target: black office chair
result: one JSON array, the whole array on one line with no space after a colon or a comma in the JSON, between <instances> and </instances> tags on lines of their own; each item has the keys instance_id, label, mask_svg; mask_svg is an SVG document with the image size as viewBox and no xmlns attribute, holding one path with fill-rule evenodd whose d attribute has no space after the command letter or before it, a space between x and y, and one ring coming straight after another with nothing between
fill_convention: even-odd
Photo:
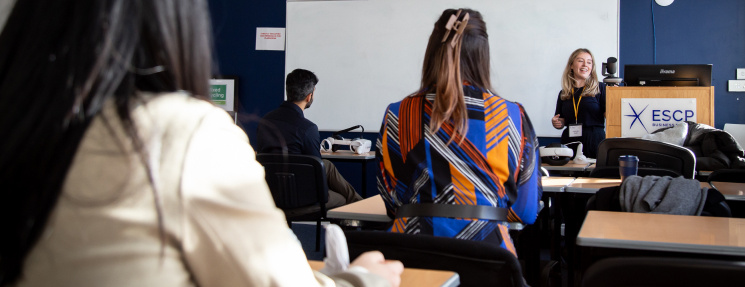
<instances>
[{"instance_id":1,"label":"black office chair","mask_svg":"<svg viewBox=\"0 0 745 287\"><path fill-rule=\"evenodd\" d=\"M345 231L350 254L350 258L355 258L365 251L378 250L382 252L387 259L401 260L406 267L415 268L453 271L458 273L460 278L460 286L525 286L520 264L515 256L508 251L492 243L424 235L419 235L396 233L381 231Z\"/></svg>"},{"instance_id":2,"label":"black office chair","mask_svg":"<svg viewBox=\"0 0 745 287\"><path fill-rule=\"evenodd\" d=\"M742 284L743 276L745 272L745 262L737 261L679 258L649 257L613 257L598 261L589 267L582 278L582 287L593 287L597 286L610 287L632 286L636 287L653 286L657 287L714 286L733 286Z\"/></svg>"},{"instance_id":3,"label":"black office chair","mask_svg":"<svg viewBox=\"0 0 745 287\"><path fill-rule=\"evenodd\" d=\"M708 182L716 181L723 182L732 182L745 183L745 169L720 169L718 170L714 170L708 177Z\"/></svg>"},{"instance_id":4,"label":"black office chair","mask_svg":"<svg viewBox=\"0 0 745 287\"><path fill-rule=\"evenodd\" d=\"M615 171L618 172L619 161L618 160L621 155L636 155L639 159L639 170L647 175L656 175L660 176L669 175L670 173L659 170L664 169L670 170L687 178L693 179L695 175L696 158L694 153L688 149L684 147L663 142L631 138L608 138L599 143L596 165L596 169L606 167L615 167Z\"/></svg>"},{"instance_id":5,"label":"black office chair","mask_svg":"<svg viewBox=\"0 0 745 287\"><path fill-rule=\"evenodd\" d=\"M316 251L320 251L321 221L326 219L328 196L327 179L321 158L305 155L281 154L257 154L256 158L265 168L265 178L274 199L276 206L284 211L289 225L294 221L316 221Z\"/></svg>"}]
</instances>

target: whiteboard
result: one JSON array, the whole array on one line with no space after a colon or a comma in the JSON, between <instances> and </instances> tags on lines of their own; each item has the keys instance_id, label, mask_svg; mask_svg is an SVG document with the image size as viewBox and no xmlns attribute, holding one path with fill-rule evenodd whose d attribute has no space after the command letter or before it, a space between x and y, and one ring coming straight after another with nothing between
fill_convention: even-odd
<instances>
[{"instance_id":1,"label":"whiteboard","mask_svg":"<svg viewBox=\"0 0 745 287\"><path fill-rule=\"evenodd\" d=\"M296 1L287 3L285 74L297 68L312 70L319 78L312 107L305 111L306 117L317 124L320 130L335 131L356 125L364 125L365 131L378 132L387 104L399 101L419 88L424 51L434 23L445 9L466 7L479 11L487 24L491 57L491 79L494 92L507 99L524 105L539 136L558 137L561 132L552 127L550 120L553 115L560 86L561 74L572 51L581 47L590 49L595 56L597 72L608 57L618 57L618 31L619 7L618 0L577 0L567 1L545 0L369 0L365 1Z\"/></svg>"}]
</instances>

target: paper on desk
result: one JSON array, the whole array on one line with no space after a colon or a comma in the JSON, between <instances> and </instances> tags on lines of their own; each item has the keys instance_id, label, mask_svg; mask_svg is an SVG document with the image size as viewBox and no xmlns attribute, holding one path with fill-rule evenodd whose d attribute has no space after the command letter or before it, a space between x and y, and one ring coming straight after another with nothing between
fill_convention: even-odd
<instances>
[{"instance_id":1,"label":"paper on desk","mask_svg":"<svg viewBox=\"0 0 745 287\"><path fill-rule=\"evenodd\" d=\"M350 262L346 239L342 230L338 225L332 224L326 225L326 235L325 239L326 243L326 250L327 256L324 260L325 266L319 271L327 275L334 275L345 271L348 269Z\"/></svg>"}]
</instances>

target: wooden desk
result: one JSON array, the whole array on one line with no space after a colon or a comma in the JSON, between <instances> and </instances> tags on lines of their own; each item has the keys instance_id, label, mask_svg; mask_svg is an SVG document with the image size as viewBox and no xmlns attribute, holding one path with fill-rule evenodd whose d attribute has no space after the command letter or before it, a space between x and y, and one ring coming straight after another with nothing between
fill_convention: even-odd
<instances>
[{"instance_id":1,"label":"wooden desk","mask_svg":"<svg viewBox=\"0 0 745 287\"><path fill-rule=\"evenodd\" d=\"M745 256L745 219L697 216L668 215L662 214L618 212L589 211L582 226L577 239L577 244L581 246L661 251L738 256Z\"/></svg>"},{"instance_id":2,"label":"wooden desk","mask_svg":"<svg viewBox=\"0 0 745 287\"><path fill-rule=\"evenodd\" d=\"M711 186L717 190L724 195L725 199L729 200L738 201L745 201L745 183L723 182L710 182Z\"/></svg>"},{"instance_id":3,"label":"wooden desk","mask_svg":"<svg viewBox=\"0 0 745 287\"><path fill-rule=\"evenodd\" d=\"M618 186L622 183L620 179L604 178L600 178L578 177L567 186L564 190L565 192L582 193L596 193L599 189L607 187ZM709 183L705 182L700 182L700 186L709 188L710 187ZM745 200L745 195L743 195L741 200ZM740 188L745 188L745 183L744 185ZM732 196L737 196L734 192Z\"/></svg>"},{"instance_id":4,"label":"wooden desk","mask_svg":"<svg viewBox=\"0 0 745 287\"><path fill-rule=\"evenodd\" d=\"M600 189L605 187L618 186L622 183L620 179L603 178L596 178L578 177L565 188L565 192L582 193L596 193Z\"/></svg>"},{"instance_id":5,"label":"wooden desk","mask_svg":"<svg viewBox=\"0 0 745 287\"><path fill-rule=\"evenodd\" d=\"M545 177L545 175L542 179L543 192L564 192L565 187L572 183L575 179L575 177Z\"/></svg>"},{"instance_id":6,"label":"wooden desk","mask_svg":"<svg viewBox=\"0 0 745 287\"><path fill-rule=\"evenodd\" d=\"M545 163L541 163L541 167L545 168L546 170L553 171L585 171L587 167L588 167L592 164L591 163L581 164L577 164L570 161L570 162L564 165L557 166L551 165Z\"/></svg>"},{"instance_id":7,"label":"wooden desk","mask_svg":"<svg viewBox=\"0 0 745 287\"><path fill-rule=\"evenodd\" d=\"M456 286L460 285L459 276L456 272L451 271L433 270L426 269L406 268L406 266L401 276L401 287L412 286ZM322 261L308 260L309 263L312 269L317 271L323 268L324 264Z\"/></svg>"},{"instance_id":8,"label":"wooden desk","mask_svg":"<svg viewBox=\"0 0 745 287\"><path fill-rule=\"evenodd\" d=\"M388 217L384 202L380 194L353 203L332 209L327 211L327 218L341 221L339 225L352 226L361 226L360 222L389 222L393 220L389 217ZM523 224L515 222L509 222L508 225L509 229L514 230L521 230L525 227Z\"/></svg>"},{"instance_id":9,"label":"wooden desk","mask_svg":"<svg viewBox=\"0 0 745 287\"><path fill-rule=\"evenodd\" d=\"M331 160L332 159L351 160L355 161L366 160L370 160L374 159L376 154L374 150L367 153L361 154L357 154L351 151L347 150L340 150L335 152L321 152L322 158Z\"/></svg>"},{"instance_id":10,"label":"wooden desk","mask_svg":"<svg viewBox=\"0 0 745 287\"><path fill-rule=\"evenodd\" d=\"M362 197L367 197L367 164L369 160L374 160L376 155L375 151L371 151L367 153L361 154L357 154L349 150L339 150L335 152L321 152L321 158L334 161L353 162L361 162L362 166L361 175L362 173L361 182L361 187L360 192Z\"/></svg>"},{"instance_id":11,"label":"wooden desk","mask_svg":"<svg viewBox=\"0 0 745 287\"><path fill-rule=\"evenodd\" d=\"M697 174L700 176L704 176L708 177L712 172L713 171L697 171Z\"/></svg>"},{"instance_id":12,"label":"wooden desk","mask_svg":"<svg viewBox=\"0 0 745 287\"><path fill-rule=\"evenodd\" d=\"M380 194L374 196L346 205L332 209L327 211L327 217L331 219L348 220L370 221L375 222L390 222L391 218L386 213L385 204Z\"/></svg>"}]
</instances>

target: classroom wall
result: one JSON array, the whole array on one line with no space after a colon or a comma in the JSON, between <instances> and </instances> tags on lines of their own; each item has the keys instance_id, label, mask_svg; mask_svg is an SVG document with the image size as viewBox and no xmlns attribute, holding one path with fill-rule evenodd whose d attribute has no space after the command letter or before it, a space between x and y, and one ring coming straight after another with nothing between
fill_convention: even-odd
<instances>
[{"instance_id":1,"label":"classroom wall","mask_svg":"<svg viewBox=\"0 0 745 287\"><path fill-rule=\"evenodd\" d=\"M236 100L236 110L239 114L239 121L241 126L247 133L252 143L254 142L257 119L278 106L283 101L284 93L284 78L285 56L284 51L259 51L255 50L256 27L285 27L285 12L286 2L278 0L265 1L251 0L208 0L209 6L212 18L215 48L219 72L223 75L238 76L238 94Z\"/></svg>"},{"instance_id":2,"label":"classroom wall","mask_svg":"<svg viewBox=\"0 0 745 287\"><path fill-rule=\"evenodd\" d=\"M685 63L713 63L712 83L715 87L715 127L722 129L725 123L745 123L745 93L727 92L727 80L735 79L735 68L745 68L745 0L678 0L668 7L654 6L656 34L656 62L660 64ZM220 72L225 75L239 76L239 111L242 115L240 120L250 139L255 137L255 118L263 115L277 106L283 99L284 65L284 51L255 51L255 27L284 27L286 19L286 1L209 0L214 26L215 45ZM653 37L651 0L620 0L620 73L623 77L623 64L654 64L654 41ZM541 139L543 143L553 139Z\"/></svg>"},{"instance_id":3,"label":"classroom wall","mask_svg":"<svg viewBox=\"0 0 745 287\"><path fill-rule=\"evenodd\" d=\"M745 92L727 92L728 80L736 79L736 68L745 68L745 1L739 0L677 0L667 7L655 5L652 11L651 0L620 0L620 50L621 76L623 76L622 65L627 64L655 64L654 34L656 34L656 64L712 64L712 84L715 88L715 127L722 129L725 123L745 123ZM654 20L656 33L653 31L652 18L654 14Z\"/></svg>"},{"instance_id":4,"label":"classroom wall","mask_svg":"<svg viewBox=\"0 0 745 287\"><path fill-rule=\"evenodd\" d=\"M677 0L667 7L654 6L656 38L656 64L691 64L696 63L713 64L712 82L715 87L715 127L722 129L725 123L745 123L745 93L727 92L727 80L735 79L735 68L745 68L745 0ZM255 51L256 27L285 27L286 17L286 2L279 0L266 1L250 0L208 0L213 20L216 53L219 70L223 75L231 75L239 77L238 106L240 124L254 143L256 120L279 105L283 99L285 56L284 51ZM620 75L623 76L623 64L653 64L655 54L652 21L652 0L620 0ZM359 179L358 173L342 173L355 187ZM557 138L538 138L541 145L557 141ZM374 180L368 180L368 190L374 190ZM582 17L582 15L569 15L566 17ZM364 137L372 139L374 135L370 134Z\"/></svg>"}]
</instances>

